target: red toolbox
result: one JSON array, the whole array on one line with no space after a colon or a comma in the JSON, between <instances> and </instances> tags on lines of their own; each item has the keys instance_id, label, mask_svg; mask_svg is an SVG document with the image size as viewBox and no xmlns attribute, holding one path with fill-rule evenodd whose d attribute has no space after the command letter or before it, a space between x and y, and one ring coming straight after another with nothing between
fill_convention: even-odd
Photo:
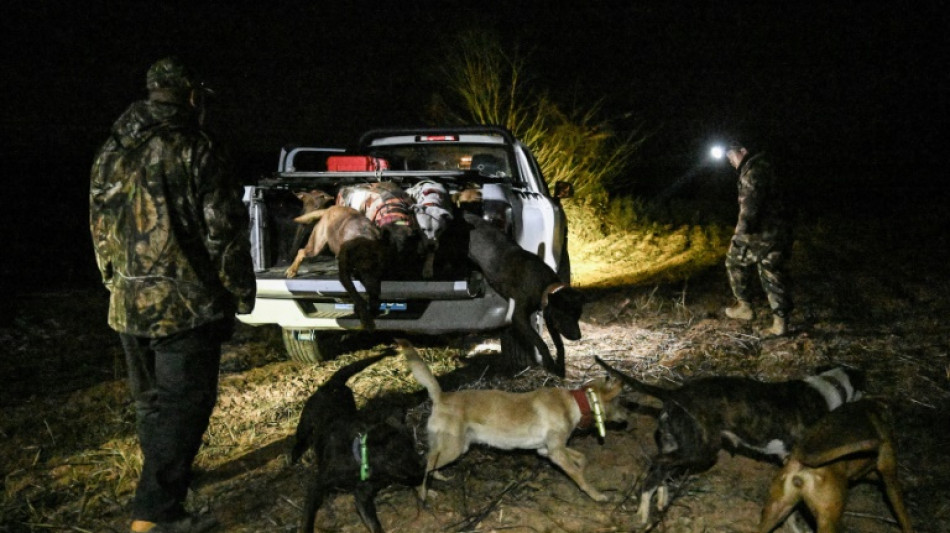
<instances>
[{"instance_id":1,"label":"red toolbox","mask_svg":"<svg viewBox=\"0 0 950 533\"><path fill-rule=\"evenodd\" d=\"M389 169L389 164L387 160L370 156L350 155L342 155L338 156L330 156L327 160L327 170L341 172L377 171Z\"/></svg>"}]
</instances>

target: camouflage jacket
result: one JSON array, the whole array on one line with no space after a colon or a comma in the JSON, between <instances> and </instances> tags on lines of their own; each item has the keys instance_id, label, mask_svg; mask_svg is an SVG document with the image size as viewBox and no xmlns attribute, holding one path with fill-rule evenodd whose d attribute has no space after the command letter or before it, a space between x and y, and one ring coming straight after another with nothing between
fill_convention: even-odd
<instances>
[{"instance_id":1,"label":"camouflage jacket","mask_svg":"<svg viewBox=\"0 0 950 533\"><path fill-rule=\"evenodd\" d=\"M786 202L782 185L777 181L771 162L764 153L757 153L746 157L739 167L738 189L739 214L734 238L749 244L774 244L784 242L791 236Z\"/></svg>"},{"instance_id":2,"label":"camouflage jacket","mask_svg":"<svg viewBox=\"0 0 950 533\"><path fill-rule=\"evenodd\" d=\"M226 170L225 160L199 125L193 110L167 103L140 101L132 104L113 126L111 137L102 146L92 167L90 194L90 225L96 257L104 283L111 293L108 324L120 333L149 337L165 336L253 309L256 284L249 250L248 213L242 202L242 189Z\"/></svg>"}]
</instances>

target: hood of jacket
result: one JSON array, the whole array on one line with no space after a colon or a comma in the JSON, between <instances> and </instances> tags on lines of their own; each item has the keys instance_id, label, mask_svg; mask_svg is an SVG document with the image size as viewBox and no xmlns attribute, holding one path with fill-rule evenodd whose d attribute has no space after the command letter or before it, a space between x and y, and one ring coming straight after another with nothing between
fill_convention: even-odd
<instances>
[{"instance_id":1,"label":"hood of jacket","mask_svg":"<svg viewBox=\"0 0 950 533\"><path fill-rule=\"evenodd\" d=\"M163 128L174 129L181 129L197 127L197 116L193 109L182 105L159 101L144 100L135 102L117 119L112 128L112 134L118 144L124 148L129 149L137 147L147 140L158 130Z\"/></svg>"}]
</instances>

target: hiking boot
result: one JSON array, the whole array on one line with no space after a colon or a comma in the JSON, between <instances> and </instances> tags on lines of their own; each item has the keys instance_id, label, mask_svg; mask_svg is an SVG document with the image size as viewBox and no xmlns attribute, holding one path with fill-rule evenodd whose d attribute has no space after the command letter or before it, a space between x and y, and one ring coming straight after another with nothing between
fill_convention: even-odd
<instances>
[{"instance_id":1,"label":"hiking boot","mask_svg":"<svg viewBox=\"0 0 950 533\"><path fill-rule=\"evenodd\" d=\"M754 311L748 302L740 300L735 306L726 308L725 311L726 316L732 319L746 321L752 320L754 317Z\"/></svg>"},{"instance_id":2,"label":"hiking boot","mask_svg":"<svg viewBox=\"0 0 950 533\"><path fill-rule=\"evenodd\" d=\"M130 530L133 533L203 533L211 530L217 526L218 522L215 517L209 514L201 515L189 515L176 521L155 523L142 520L133 520Z\"/></svg>"},{"instance_id":3,"label":"hiking boot","mask_svg":"<svg viewBox=\"0 0 950 533\"><path fill-rule=\"evenodd\" d=\"M773 323L771 327L764 332L771 336L785 336L788 332L788 327L787 318L775 315L773 319Z\"/></svg>"}]
</instances>

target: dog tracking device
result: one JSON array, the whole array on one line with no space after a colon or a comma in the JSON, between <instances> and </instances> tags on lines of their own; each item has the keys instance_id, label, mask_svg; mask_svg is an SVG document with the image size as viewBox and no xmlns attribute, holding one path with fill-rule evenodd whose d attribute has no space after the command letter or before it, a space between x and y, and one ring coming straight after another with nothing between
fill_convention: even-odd
<instances>
[{"instance_id":1,"label":"dog tracking device","mask_svg":"<svg viewBox=\"0 0 950 533\"><path fill-rule=\"evenodd\" d=\"M605 427L603 411L599 397L595 391L591 388L586 388L585 390L593 415L594 421L598 434L602 440L605 438Z\"/></svg>"},{"instance_id":2,"label":"dog tracking device","mask_svg":"<svg viewBox=\"0 0 950 533\"><path fill-rule=\"evenodd\" d=\"M352 446L354 458L356 461L360 463L360 481L366 481L370 476L371 472L368 457L368 451L366 441L369 433L360 433L353 441Z\"/></svg>"}]
</instances>

